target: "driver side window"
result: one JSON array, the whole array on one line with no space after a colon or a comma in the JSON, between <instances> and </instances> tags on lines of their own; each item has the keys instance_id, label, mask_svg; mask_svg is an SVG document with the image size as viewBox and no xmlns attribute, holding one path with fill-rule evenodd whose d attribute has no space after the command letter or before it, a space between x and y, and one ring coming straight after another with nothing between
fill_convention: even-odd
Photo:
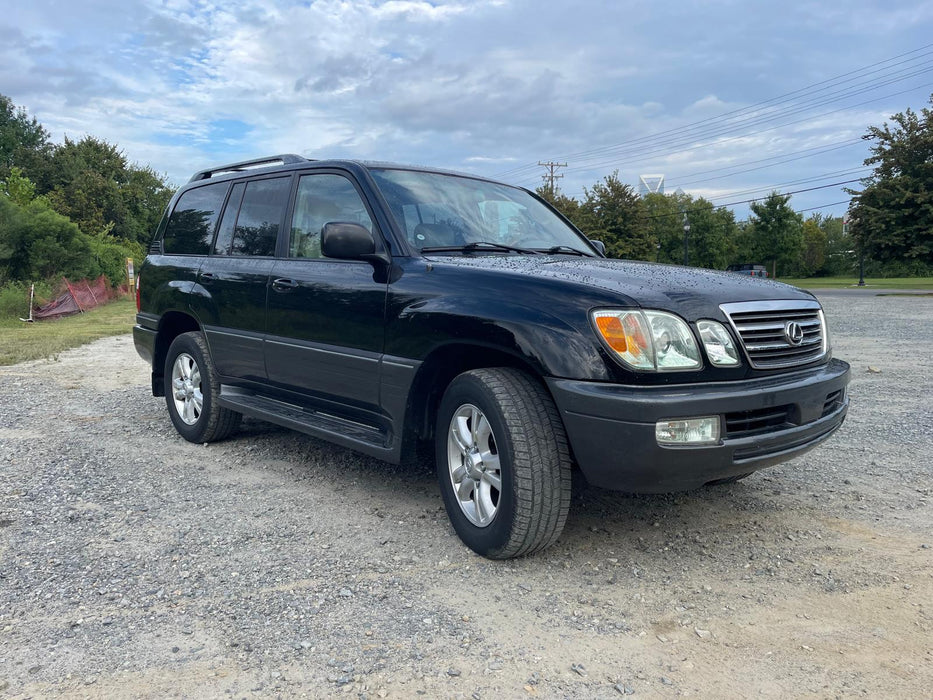
<instances>
[{"instance_id":1,"label":"driver side window","mask_svg":"<svg viewBox=\"0 0 933 700\"><path fill-rule=\"evenodd\" d=\"M373 225L362 199L351 182L343 176L332 174L311 174L300 177L296 198L289 242L289 258L321 258L321 234L323 226L330 222L350 222L357 223L372 231Z\"/></svg>"}]
</instances>

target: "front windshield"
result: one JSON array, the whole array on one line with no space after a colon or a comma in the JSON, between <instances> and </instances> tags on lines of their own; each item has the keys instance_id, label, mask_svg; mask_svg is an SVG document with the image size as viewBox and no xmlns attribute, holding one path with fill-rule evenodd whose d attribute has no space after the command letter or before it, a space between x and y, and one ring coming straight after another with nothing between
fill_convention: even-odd
<instances>
[{"instance_id":1,"label":"front windshield","mask_svg":"<svg viewBox=\"0 0 933 700\"><path fill-rule=\"evenodd\" d=\"M434 248L458 248L473 243L487 243L526 249L545 250L562 247L593 254L585 240L543 204L523 190L486 181L451 175L427 172L390 169L372 169L372 174L392 212L413 248L418 250Z\"/></svg>"}]
</instances>

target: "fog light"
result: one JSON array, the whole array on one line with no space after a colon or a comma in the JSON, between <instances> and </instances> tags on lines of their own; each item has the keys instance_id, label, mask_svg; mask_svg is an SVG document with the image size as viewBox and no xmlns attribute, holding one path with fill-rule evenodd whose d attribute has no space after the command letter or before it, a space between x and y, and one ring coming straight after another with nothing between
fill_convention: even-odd
<instances>
[{"instance_id":1,"label":"fog light","mask_svg":"<svg viewBox=\"0 0 933 700\"><path fill-rule=\"evenodd\" d=\"M718 442L720 438L720 421L718 416L696 418L680 420L661 420L656 423L656 438L659 445L684 445L713 444Z\"/></svg>"}]
</instances>

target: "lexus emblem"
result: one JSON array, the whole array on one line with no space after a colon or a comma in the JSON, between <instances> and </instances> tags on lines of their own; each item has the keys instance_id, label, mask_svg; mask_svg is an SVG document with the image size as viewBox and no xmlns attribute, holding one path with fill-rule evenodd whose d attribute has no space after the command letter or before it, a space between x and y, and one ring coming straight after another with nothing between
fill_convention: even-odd
<instances>
[{"instance_id":1,"label":"lexus emblem","mask_svg":"<svg viewBox=\"0 0 933 700\"><path fill-rule=\"evenodd\" d=\"M800 324L794 321L789 321L785 323L784 332L785 337L788 343L793 346L798 346L802 343L804 336L803 330Z\"/></svg>"}]
</instances>

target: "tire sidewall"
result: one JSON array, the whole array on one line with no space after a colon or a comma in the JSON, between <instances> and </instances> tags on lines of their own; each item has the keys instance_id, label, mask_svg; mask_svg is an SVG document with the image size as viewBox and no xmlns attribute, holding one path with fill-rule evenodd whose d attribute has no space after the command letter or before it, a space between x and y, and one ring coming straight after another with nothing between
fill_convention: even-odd
<instances>
[{"instance_id":1,"label":"tire sidewall","mask_svg":"<svg viewBox=\"0 0 933 700\"><path fill-rule=\"evenodd\" d=\"M165 396L169 414L175 428L182 437L191 442L201 442L206 432L212 409L212 400L210 367L208 361L194 337L195 333L185 333L175 338L170 347L166 357L163 376L164 378ZM201 376L202 409L197 421L191 425L187 424L179 415L175 405L172 386L172 371L176 359L181 353L185 353L193 358L197 365Z\"/></svg>"},{"instance_id":2,"label":"tire sidewall","mask_svg":"<svg viewBox=\"0 0 933 700\"><path fill-rule=\"evenodd\" d=\"M436 470L441 493L450 521L461 540L471 549L482 556L493 556L504 548L510 539L515 517L515 499L513 453L510 435L497 402L489 389L477 378L466 374L454 379L443 398L438 411L435 439ZM472 404L481 410L490 424L495 438L500 465L500 475L502 486L496 515L491 523L484 527L479 527L470 522L462 511L452 485L448 461L447 442L451 419L456 410L464 404Z\"/></svg>"}]
</instances>

